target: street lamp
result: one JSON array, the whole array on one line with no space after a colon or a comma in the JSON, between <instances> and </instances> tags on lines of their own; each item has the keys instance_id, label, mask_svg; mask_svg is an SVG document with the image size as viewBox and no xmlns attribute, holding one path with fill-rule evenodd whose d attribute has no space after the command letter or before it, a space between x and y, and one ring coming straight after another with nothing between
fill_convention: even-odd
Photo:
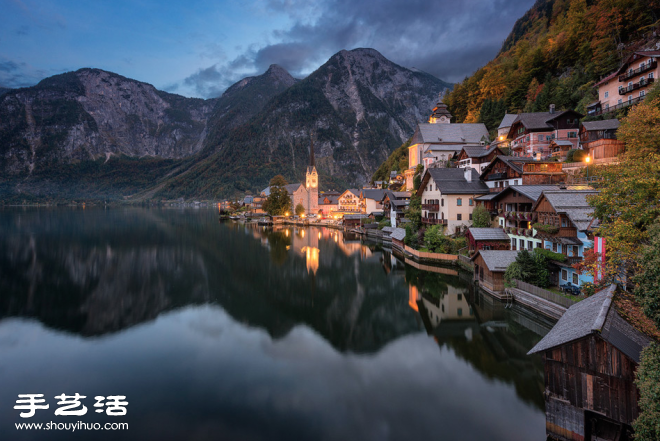
<instances>
[{"instance_id":1,"label":"street lamp","mask_svg":"<svg viewBox=\"0 0 660 441\"><path fill-rule=\"evenodd\" d=\"M585 160L587 165L586 169L587 173L586 175L587 181L588 184L588 178L589 178L588 174L589 172L589 168L588 170L589 164L591 159L589 155L588 154Z\"/></svg>"}]
</instances>

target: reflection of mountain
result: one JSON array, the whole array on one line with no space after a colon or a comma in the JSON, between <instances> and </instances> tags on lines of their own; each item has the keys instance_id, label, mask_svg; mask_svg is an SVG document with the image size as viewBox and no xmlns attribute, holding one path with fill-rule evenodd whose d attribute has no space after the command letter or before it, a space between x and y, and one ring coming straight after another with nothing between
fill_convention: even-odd
<instances>
[{"instance_id":1,"label":"reflection of mountain","mask_svg":"<svg viewBox=\"0 0 660 441\"><path fill-rule=\"evenodd\" d=\"M241 322L264 328L274 337L282 336L299 323L308 324L340 350L375 351L399 336L419 329L416 319L406 305L405 282L402 275L386 277L378 258L358 241L345 241L341 233L333 230L297 229L274 232L252 225L229 223L218 225L214 212L184 212L172 210L97 210L0 212L0 317L15 316L33 317L50 326L88 336L121 330L156 317L162 312L192 304L215 302Z\"/></svg>"}]
</instances>

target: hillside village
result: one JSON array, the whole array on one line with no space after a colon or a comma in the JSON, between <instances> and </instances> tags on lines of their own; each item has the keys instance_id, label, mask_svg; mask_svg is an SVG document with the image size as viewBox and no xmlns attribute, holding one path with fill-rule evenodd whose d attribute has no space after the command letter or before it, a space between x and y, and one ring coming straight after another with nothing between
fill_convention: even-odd
<instances>
[{"instance_id":1,"label":"hillside village","mask_svg":"<svg viewBox=\"0 0 660 441\"><path fill-rule=\"evenodd\" d=\"M589 433L609 434L601 439L624 439L639 415L634 375L620 375L617 368L602 363L607 353L616 353L632 372L639 365L643 348L650 345L658 331L644 315L609 306L617 301L615 279L622 274L620 264L613 275L608 268L608 242L600 227L603 219L596 216L593 199L599 195L608 169L622 163L628 146L617 137L620 121L614 117L616 111L629 110L645 100L658 74L658 50L635 51L620 67L595 85L600 100L588 105L588 116L572 109L557 109L552 103L545 112L504 114L492 140L484 123L456 123L441 96L426 122L418 124L407 148L408 168L391 171L387 180L375 180L360 188L320 192L312 142L305 182L283 185L287 205L276 212L269 200L276 185L271 185L256 196L247 196L241 201L221 202L220 211L239 208L252 216L281 215L300 225L317 224L340 228L391 243L393 249L415 262L457 263L471 272L478 287L500 301L520 303L560 322L530 353L545 352L546 369L554 370L555 378L546 377L547 434L554 439L581 439ZM586 375L590 368L557 355L559 350L583 350L585 337L603 349L593 354L601 372L592 387L608 381L612 389L594 391L590 401L568 396L552 381L571 381L567 375ZM620 287L625 288L628 283L624 273ZM601 333L603 326L613 329ZM627 335L620 341L615 335Z\"/></svg>"}]
</instances>

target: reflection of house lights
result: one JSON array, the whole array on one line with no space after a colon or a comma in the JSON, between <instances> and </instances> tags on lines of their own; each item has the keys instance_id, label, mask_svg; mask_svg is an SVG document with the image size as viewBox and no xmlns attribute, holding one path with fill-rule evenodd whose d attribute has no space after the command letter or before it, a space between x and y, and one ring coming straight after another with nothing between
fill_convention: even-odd
<instances>
[{"instance_id":1,"label":"reflection of house lights","mask_svg":"<svg viewBox=\"0 0 660 441\"><path fill-rule=\"evenodd\" d=\"M318 238L321 239L322 237L322 235L320 231L318 234Z\"/></svg>"},{"instance_id":2,"label":"reflection of house lights","mask_svg":"<svg viewBox=\"0 0 660 441\"><path fill-rule=\"evenodd\" d=\"M287 230L289 229L285 230L285 234L287 238L289 235L289 230Z\"/></svg>"},{"instance_id":3,"label":"reflection of house lights","mask_svg":"<svg viewBox=\"0 0 660 441\"><path fill-rule=\"evenodd\" d=\"M336 243L338 240L338 238L336 234L335 233L334 240Z\"/></svg>"},{"instance_id":4,"label":"reflection of house lights","mask_svg":"<svg viewBox=\"0 0 660 441\"><path fill-rule=\"evenodd\" d=\"M306 261L306 265L308 273L311 271L315 274L317 272L319 265L319 248L306 246L301 249L302 252L305 253Z\"/></svg>"},{"instance_id":5,"label":"reflection of house lights","mask_svg":"<svg viewBox=\"0 0 660 441\"><path fill-rule=\"evenodd\" d=\"M305 230L301 230L301 235L303 239L305 236Z\"/></svg>"}]
</instances>

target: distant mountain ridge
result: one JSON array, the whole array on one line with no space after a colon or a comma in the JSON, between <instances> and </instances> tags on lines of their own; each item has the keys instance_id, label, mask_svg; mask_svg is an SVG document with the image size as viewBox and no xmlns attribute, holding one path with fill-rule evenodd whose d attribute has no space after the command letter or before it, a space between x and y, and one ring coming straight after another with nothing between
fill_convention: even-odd
<instances>
[{"instance_id":1,"label":"distant mountain ridge","mask_svg":"<svg viewBox=\"0 0 660 441\"><path fill-rule=\"evenodd\" d=\"M48 78L33 87L8 91L0 99L0 199L61 198L217 198L263 188L274 174L283 174L292 182L300 178L309 159L308 149L310 132L316 137L317 166L321 175L321 186L357 185L364 183L392 150L411 135L417 122L425 120L438 94L452 86L424 72L415 72L392 63L374 49L356 49L337 53L306 79L296 80L280 66L272 65L264 74L240 80L218 98L207 100L187 98L160 91L150 85L97 69L84 69Z\"/></svg>"}]
</instances>

